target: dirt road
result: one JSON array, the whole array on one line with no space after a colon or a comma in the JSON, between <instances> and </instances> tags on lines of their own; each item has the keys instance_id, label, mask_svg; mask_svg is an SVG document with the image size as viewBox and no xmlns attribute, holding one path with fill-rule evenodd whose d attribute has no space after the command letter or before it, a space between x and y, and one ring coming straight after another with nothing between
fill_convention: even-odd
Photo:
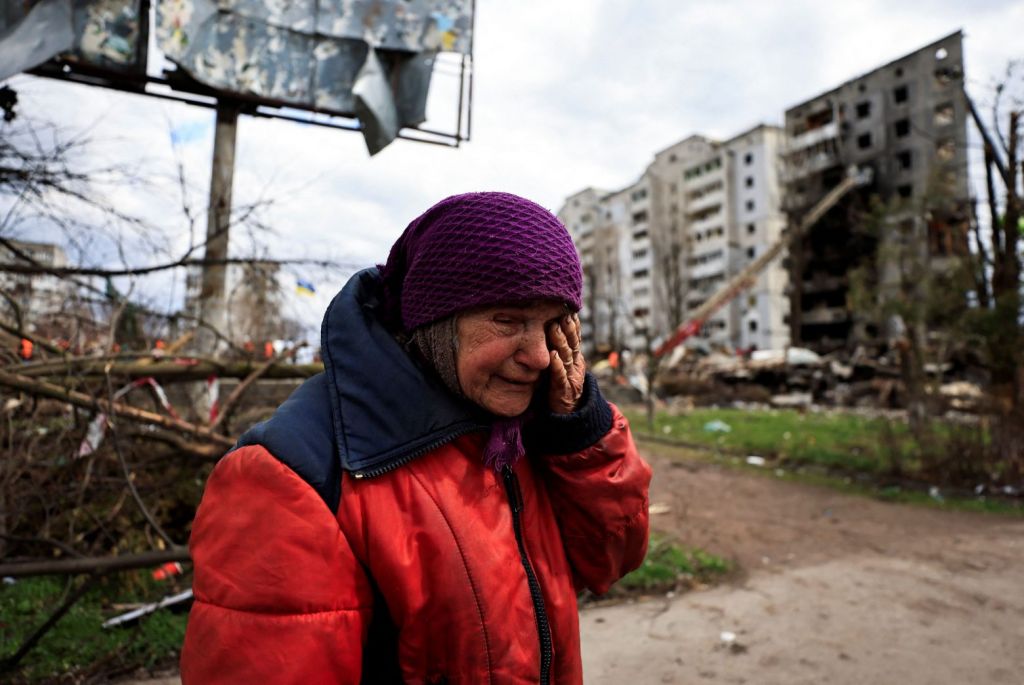
<instances>
[{"instance_id":1,"label":"dirt road","mask_svg":"<svg viewBox=\"0 0 1024 685\"><path fill-rule=\"evenodd\" d=\"M651 503L669 505L670 511L652 518L655 527L686 542L738 561L744 571L732 582L714 589L613 607L586 609L581 616L587 684L654 683L849 684L1024 683L1024 519L956 513L885 503L708 464L671 460L669 448L643 445L656 469ZM722 640L723 632L736 635L732 642Z\"/></svg>"}]
</instances>

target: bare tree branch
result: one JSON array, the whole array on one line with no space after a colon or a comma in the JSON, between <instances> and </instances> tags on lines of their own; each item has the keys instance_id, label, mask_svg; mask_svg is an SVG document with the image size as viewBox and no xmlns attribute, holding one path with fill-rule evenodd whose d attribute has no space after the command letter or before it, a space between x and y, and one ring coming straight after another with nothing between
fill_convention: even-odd
<instances>
[{"instance_id":1,"label":"bare tree branch","mask_svg":"<svg viewBox=\"0 0 1024 685\"><path fill-rule=\"evenodd\" d=\"M108 414L118 416L143 423L153 424L172 430L179 430L227 448L234 447L235 440L213 432L206 428L178 419L172 418L119 403L101 399L95 399L84 393L70 391L53 384L0 370L0 385L24 391L34 395L56 399L73 405L91 409L98 409Z\"/></svg>"},{"instance_id":2,"label":"bare tree branch","mask_svg":"<svg viewBox=\"0 0 1024 685\"><path fill-rule=\"evenodd\" d=\"M179 549L152 551L143 553L102 557L84 557L79 559L43 560L37 561L0 564L0 576L21 577L44 575L64 575L150 567L169 562L186 562L191 560L187 549Z\"/></svg>"},{"instance_id":3,"label":"bare tree branch","mask_svg":"<svg viewBox=\"0 0 1024 685\"><path fill-rule=\"evenodd\" d=\"M267 373L271 367L277 364L305 343L284 349L259 366L237 386L221 407L220 413L210 426L210 430L216 430L225 423L230 414L233 413L239 401L252 384Z\"/></svg>"}]
</instances>

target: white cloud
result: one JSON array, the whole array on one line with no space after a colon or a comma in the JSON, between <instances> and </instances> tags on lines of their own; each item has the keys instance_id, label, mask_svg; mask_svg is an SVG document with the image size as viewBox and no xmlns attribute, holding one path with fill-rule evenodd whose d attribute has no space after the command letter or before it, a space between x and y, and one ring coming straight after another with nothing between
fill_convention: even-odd
<instances>
[{"instance_id":1,"label":"white cloud","mask_svg":"<svg viewBox=\"0 0 1024 685\"><path fill-rule=\"evenodd\" d=\"M694 132L727 137L760 122L781 123L784 109L963 27L969 90L982 101L986 85L1015 54L1020 26L1024 26L1024 2L889 2L831 3L797 0L781 3L729 0L680 3L676 0L631 3L579 0L558 3L480 1L477 15L473 140L457 150L400 141L370 159L359 135L283 121L243 117L239 126L235 199L238 204L271 197L275 203L262 215L275 231L264 239L270 255L287 257L328 255L345 263L368 264L385 259L390 245L409 221L444 195L472 190L500 189L523 194L555 210L566 196L588 185L615 189L634 180L658 150ZM103 154L160 172L152 186L117 189L118 206L148 216L163 229L168 246L179 250L186 242L174 165L179 158L189 175L188 193L200 235L205 229L205 208L212 142L213 110L19 76L13 83L23 96L23 112L55 118L72 127L93 126L93 137L104 140ZM435 120L452 109L438 99L450 77L439 75L429 111ZM305 312L328 294L302 303ZM171 146L171 131L178 132L176 149ZM451 127L447 117L431 125Z\"/></svg>"}]
</instances>

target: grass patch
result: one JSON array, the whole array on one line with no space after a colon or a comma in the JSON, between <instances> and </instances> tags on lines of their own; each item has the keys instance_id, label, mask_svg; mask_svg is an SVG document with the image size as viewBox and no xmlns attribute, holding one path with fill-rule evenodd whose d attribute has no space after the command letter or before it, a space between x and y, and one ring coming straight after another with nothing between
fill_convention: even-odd
<instances>
[{"instance_id":1,"label":"grass patch","mask_svg":"<svg viewBox=\"0 0 1024 685\"><path fill-rule=\"evenodd\" d=\"M646 417L642 411L626 412L636 433L742 456L757 455L777 464L810 464L842 472L916 479L938 485L952 484L972 488L978 484L1002 480L1004 467L988 458L991 438L987 423L972 425L935 419L915 437L905 421L870 417L840 411L818 412L773 409L757 410L722 408L701 408L679 415L656 413L653 433L649 433ZM716 425L725 430L708 430Z\"/></svg>"},{"instance_id":2,"label":"grass patch","mask_svg":"<svg viewBox=\"0 0 1024 685\"><path fill-rule=\"evenodd\" d=\"M150 669L175 660L183 640L187 614L161 610L128 627L104 629L100 626L105 619L122 611L109 607L110 597L117 597L116 602L149 602L168 592L168 587L149 584L133 588L121 586L113 578L100 583L76 603L22 660L15 671L0 674L0 681L19 683L53 682L58 679L73 681L98 673L125 672L141 667ZM12 655L21 645L63 602L66 582L50 577L23 578L13 584L0 586L0 661Z\"/></svg>"},{"instance_id":3,"label":"grass patch","mask_svg":"<svg viewBox=\"0 0 1024 685\"><path fill-rule=\"evenodd\" d=\"M886 469L890 462L888 449L883 444L883 437L909 448L913 445L905 425L884 420L839 413L803 413L792 410L775 410L755 411L725 408L701 408L674 417L662 412L655 414L653 435L728 452L756 455L775 460L811 463L855 471L877 472ZM647 433L647 421L642 412L629 412L628 416L635 431L640 434ZM713 422L721 422L731 429L727 432L705 431L705 426Z\"/></svg>"},{"instance_id":4,"label":"grass patch","mask_svg":"<svg viewBox=\"0 0 1024 685\"><path fill-rule=\"evenodd\" d=\"M748 465L745 460L745 452L724 453L718 449L706 450L672 442L673 438L659 440L665 436L658 436L659 442L649 443L656 453L677 462L701 462L731 467L778 479L825 487L849 494L864 496L895 503L904 503L951 511L1004 514L1024 517L1024 504L1018 499L996 496L974 495L969 492L960 494L946 489L940 489L937 497L931 494L929 484L921 482L905 482L899 485L893 484L882 474L874 470L857 473L847 469L836 471L815 461L783 463L768 463L765 467ZM647 431L638 431L637 436L642 440Z\"/></svg>"},{"instance_id":5,"label":"grass patch","mask_svg":"<svg viewBox=\"0 0 1024 685\"><path fill-rule=\"evenodd\" d=\"M699 549L693 549L682 547L670 539L657 533L652 533L647 554L640 567L623 577L615 586L619 593L640 594L661 593L677 589L681 586L689 586L709 583L725 575L731 568L728 561Z\"/></svg>"}]
</instances>

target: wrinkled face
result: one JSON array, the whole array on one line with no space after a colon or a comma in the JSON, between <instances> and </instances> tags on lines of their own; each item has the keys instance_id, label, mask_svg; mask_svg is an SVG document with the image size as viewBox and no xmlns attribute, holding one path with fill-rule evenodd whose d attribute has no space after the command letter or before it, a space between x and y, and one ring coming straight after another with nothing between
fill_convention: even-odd
<instances>
[{"instance_id":1,"label":"wrinkled face","mask_svg":"<svg viewBox=\"0 0 1024 685\"><path fill-rule=\"evenodd\" d=\"M458 379L463 392L467 397L493 414L510 417L519 415L527 409L541 374L549 365L550 355L545 332L548 325L566 315L567 309L560 303L549 301L539 301L516 305L497 306L478 309L460 315L457 323L458 343L456 362Z\"/></svg>"}]
</instances>

